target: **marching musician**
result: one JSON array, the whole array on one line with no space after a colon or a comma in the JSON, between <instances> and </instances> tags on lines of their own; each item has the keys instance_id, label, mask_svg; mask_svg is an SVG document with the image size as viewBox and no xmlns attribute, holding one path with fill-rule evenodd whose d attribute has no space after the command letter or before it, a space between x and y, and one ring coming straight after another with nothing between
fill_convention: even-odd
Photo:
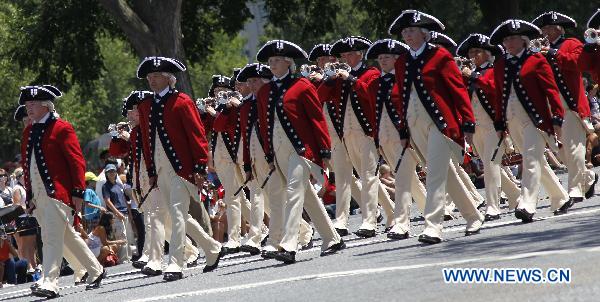
<instances>
[{"instance_id":1,"label":"marching musician","mask_svg":"<svg viewBox=\"0 0 600 302\"><path fill-rule=\"evenodd\" d=\"M499 25L490 36L490 43L493 45L502 43L506 51L505 55L497 60L493 68L497 99L494 125L499 139L503 138L508 130L516 148L522 153L523 158L521 190L521 198L514 215L525 223L532 222L537 206L540 184L543 184L551 202L551 208L558 213L566 212L571 205L568 195L560 183L544 157L546 143L557 152L560 147L561 131L564 115L563 107L550 65L541 53L531 53L528 48L530 40L540 37L542 33L538 27L531 23L522 20L510 19Z\"/></svg>"},{"instance_id":2,"label":"marching musician","mask_svg":"<svg viewBox=\"0 0 600 302\"><path fill-rule=\"evenodd\" d=\"M262 87L257 95L258 124L269 168L278 170L274 173L281 173L284 179L285 191L283 202L284 213L283 236L279 245L281 249L276 255L276 259L288 263L294 263L298 244L298 235L303 206L323 239L321 256L332 254L344 248L345 244L334 228L323 206L309 180L311 174L322 181L322 168L328 168L331 155L331 142L316 90L308 79L296 79L292 73L295 59L306 59L307 55L299 46L285 40L273 40L266 43L257 53L257 61L262 62L268 61L273 77L271 83ZM275 200L271 200L272 218L281 213L275 213Z\"/></svg>"},{"instance_id":3,"label":"marching musician","mask_svg":"<svg viewBox=\"0 0 600 302\"><path fill-rule=\"evenodd\" d=\"M583 84L582 74L578 66L579 57L583 49L583 44L575 38L564 38L565 28L576 28L575 20L561 13L551 11L542 14L531 22L539 27L549 43L541 48L541 52L547 59L552 69L555 81L559 89L562 105L565 110L562 128L562 138L563 147L559 153L563 162L567 166L568 172L567 190L570 204L582 201L583 197L588 198L593 197L595 186L599 176L591 170L586 168L585 162L586 144L587 135L593 132L593 127L590 118L590 108Z\"/></svg>"},{"instance_id":4,"label":"marching musician","mask_svg":"<svg viewBox=\"0 0 600 302\"><path fill-rule=\"evenodd\" d=\"M584 35L586 43L583 48L583 51L580 56L578 62L579 68L583 71L591 73L593 81L600 84L600 9L598 9L590 18L587 23L587 29Z\"/></svg>"},{"instance_id":5,"label":"marching musician","mask_svg":"<svg viewBox=\"0 0 600 302\"><path fill-rule=\"evenodd\" d=\"M54 110L54 101L63 94L55 87L50 85L22 86L18 105L25 105L31 124L24 129L21 146L27 198L36 208L35 215L42 230L43 252L43 281L32 287L32 294L39 297L54 298L58 296L58 280L64 252L71 254L87 272L88 289L98 288L106 274L102 266L73 227L74 213L81 213L83 202L85 163L76 134L70 123L57 117Z\"/></svg>"},{"instance_id":6,"label":"marching musician","mask_svg":"<svg viewBox=\"0 0 600 302\"><path fill-rule=\"evenodd\" d=\"M474 66L463 66L462 73L465 77L476 122L473 140L475 150L482 160L484 168L484 176L486 207L485 221L491 221L500 219L500 192L504 192L508 198L509 209L515 209L519 201L520 195L520 189L509 177L505 170L501 169L499 157L492 162L492 157L498 142L494 127L496 100L496 92L494 82L493 64L495 57L502 54L502 50L497 46L489 45L489 37L479 33L472 33L458 47L456 52L457 56L470 60ZM502 150L496 153L503 154ZM505 148L503 143L501 149Z\"/></svg>"},{"instance_id":7,"label":"marching musician","mask_svg":"<svg viewBox=\"0 0 600 302\"><path fill-rule=\"evenodd\" d=\"M484 217L478 211L467 189L458 177L454 163L462 161L462 153L465 141L471 145L475 124L468 94L452 55L445 49L427 43L430 30L442 31L445 27L436 17L414 10L404 10L389 28L389 33L401 36L406 44L410 47L409 52L400 55L395 64L395 74L401 101L399 111L399 117L401 141L401 148L415 148L423 157L428 169L426 186L425 229L419 237L420 243L435 244L441 242L442 224L447 191L467 222L465 236L479 233ZM411 201L410 195L412 178L408 175L396 190L396 194L400 194L402 202L396 206L396 211L400 211L405 217L401 226L401 234L407 233L410 227L408 217ZM417 166L413 157L402 157L400 164L401 171L409 171ZM414 146L409 146L409 137Z\"/></svg>"},{"instance_id":8,"label":"marching musician","mask_svg":"<svg viewBox=\"0 0 600 302\"><path fill-rule=\"evenodd\" d=\"M162 278L167 281L174 281L183 278L182 270L185 263L184 252L186 237L186 229L198 246L202 248L206 256L206 265L202 271L207 272L214 270L224 253L219 242L210 237L192 217L188 214L190 199L200 203L198 188L201 188L206 176L206 166L208 158L208 146L198 112L193 101L185 94L174 89L176 80L174 73L187 70L185 65L177 60L164 57L147 57L138 66L137 77L141 79L146 78L154 94L153 99L147 99L138 105L143 154L151 185L157 185L167 208L171 221L170 260Z\"/></svg>"}]
</instances>

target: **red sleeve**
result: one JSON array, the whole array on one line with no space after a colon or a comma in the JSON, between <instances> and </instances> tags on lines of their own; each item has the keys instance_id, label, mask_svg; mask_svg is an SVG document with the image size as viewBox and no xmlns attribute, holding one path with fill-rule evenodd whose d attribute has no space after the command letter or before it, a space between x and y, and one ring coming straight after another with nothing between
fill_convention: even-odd
<instances>
[{"instance_id":1,"label":"red sleeve","mask_svg":"<svg viewBox=\"0 0 600 302\"><path fill-rule=\"evenodd\" d=\"M335 97L334 94L337 84L337 80L331 80L329 81L323 81L319 86L317 89L317 93L319 101L320 99L321 104L326 104L324 103L329 102Z\"/></svg>"},{"instance_id":2,"label":"red sleeve","mask_svg":"<svg viewBox=\"0 0 600 302\"><path fill-rule=\"evenodd\" d=\"M221 112L217 113L217 114L212 125L214 131L219 132L223 132L228 131L235 127L236 120L237 118L237 114L240 109L232 107L227 109L226 109Z\"/></svg>"},{"instance_id":3,"label":"red sleeve","mask_svg":"<svg viewBox=\"0 0 600 302\"><path fill-rule=\"evenodd\" d=\"M79 142L76 136L76 134L72 126L65 122L57 137L62 143L60 146L62 152L67 159L68 166L66 168L69 172L73 186L73 190L81 191L81 196L85 188L85 160L82 153ZM71 194L77 196L79 193L71 192Z\"/></svg>"},{"instance_id":4,"label":"red sleeve","mask_svg":"<svg viewBox=\"0 0 600 302\"><path fill-rule=\"evenodd\" d=\"M181 122L185 131L190 148L194 165L193 171L199 173L204 174L202 167L206 166L208 159L208 145L203 125L200 119L199 114L193 102L189 98L185 98L177 101L182 103L178 106L179 115L182 119Z\"/></svg>"},{"instance_id":5,"label":"red sleeve","mask_svg":"<svg viewBox=\"0 0 600 302\"><path fill-rule=\"evenodd\" d=\"M442 60L441 72L442 76L440 78L449 93L450 100L454 106L455 110L457 110L459 115L462 119L463 129L466 123L473 123L473 127L475 121L469 96L463 80L461 72L458 69L458 67L453 58L450 54L446 54Z\"/></svg>"},{"instance_id":6,"label":"red sleeve","mask_svg":"<svg viewBox=\"0 0 600 302\"><path fill-rule=\"evenodd\" d=\"M562 70L579 71L578 61L583 49L583 44L576 39L567 39L563 44L560 50L556 54L556 58L561 69Z\"/></svg>"},{"instance_id":7,"label":"red sleeve","mask_svg":"<svg viewBox=\"0 0 600 302\"><path fill-rule=\"evenodd\" d=\"M486 70L483 74L475 79L475 85L479 88L483 90L485 94L488 98L492 98L492 101L496 101L495 96L496 98L496 90L495 86L494 73L492 68Z\"/></svg>"},{"instance_id":8,"label":"red sleeve","mask_svg":"<svg viewBox=\"0 0 600 302\"><path fill-rule=\"evenodd\" d=\"M600 48L596 47L598 48L583 51L578 59L578 65L579 69L583 72L587 72L591 73L594 82L599 83L600 81Z\"/></svg>"},{"instance_id":9,"label":"red sleeve","mask_svg":"<svg viewBox=\"0 0 600 302\"><path fill-rule=\"evenodd\" d=\"M120 138L112 138L109 145L109 150L108 150L110 155L117 158L122 158L126 157L129 152L130 148L130 142L122 139Z\"/></svg>"},{"instance_id":10,"label":"red sleeve","mask_svg":"<svg viewBox=\"0 0 600 302\"><path fill-rule=\"evenodd\" d=\"M328 132L328 128L320 101L316 91L312 85L305 85L305 89L303 89L303 94L301 103L306 114L310 120L312 128L314 134L321 151L331 151L331 140Z\"/></svg>"},{"instance_id":11,"label":"red sleeve","mask_svg":"<svg viewBox=\"0 0 600 302\"><path fill-rule=\"evenodd\" d=\"M539 60L539 62L536 68L537 71L536 74L538 77L540 88L546 96L553 118L553 119L560 118L561 121L564 116L564 109L561 102L559 90L555 82L554 76L551 67L545 58Z\"/></svg>"}]
</instances>

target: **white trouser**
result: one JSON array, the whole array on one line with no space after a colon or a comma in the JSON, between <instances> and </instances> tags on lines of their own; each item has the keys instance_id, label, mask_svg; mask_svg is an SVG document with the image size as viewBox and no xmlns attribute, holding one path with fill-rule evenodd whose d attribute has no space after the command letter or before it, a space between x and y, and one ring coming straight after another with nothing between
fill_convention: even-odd
<instances>
[{"instance_id":1,"label":"white trouser","mask_svg":"<svg viewBox=\"0 0 600 302\"><path fill-rule=\"evenodd\" d=\"M242 216L245 220L250 221L250 204L245 195L243 190L239 192L237 196L233 196L236 191L240 188L244 181L239 165L233 162L226 148L221 135L218 135L217 143L214 154L214 165L225 192L223 200L227 206L228 242L224 245L229 248L238 248L241 244L241 230Z\"/></svg>"},{"instance_id":2,"label":"white trouser","mask_svg":"<svg viewBox=\"0 0 600 302\"><path fill-rule=\"evenodd\" d=\"M322 250L325 250L334 244L338 243L341 239L332 224L321 201L310 183L310 179L311 172L318 170L315 164L300 156L296 152L289 141L280 123L276 121L274 128L273 138L276 160L276 164L280 171L285 174L285 183L286 183L284 211L284 224L283 236L281 240L280 247L288 251L296 251L298 247L298 237L300 225L302 218L303 207L305 209L323 239ZM319 175L314 175L316 179Z\"/></svg>"},{"instance_id":3,"label":"white trouser","mask_svg":"<svg viewBox=\"0 0 600 302\"><path fill-rule=\"evenodd\" d=\"M221 244L208 235L194 219L188 214L190 199L200 201L197 187L186 180L177 175L173 169L165 153L165 151L157 135L155 139L156 143L154 155L158 177L158 187L162 195L162 200L168 200L167 208L171 222L171 239L169 243L169 253L170 255L169 264L165 271L168 272L182 272L185 263L184 252L186 237L186 231L195 242L199 246L203 249L206 256L206 261L208 265L212 265L217 259L221 249ZM165 233L167 232L165 223Z\"/></svg>"},{"instance_id":4,"label":"white trouser","mask_svg":"<svg viewBox=\"0 0 600 302\"><path fill-rule=\"evenodd\" d=\"M446 190L467 222L466 229L470 231L479 229L483 220L483 216L477 209L472 196L458 175L452 157L458 158L460 153L460 146L443 135L434 124L420 101L416 96L414 90L410 100L407 115L412 141L414 142L419 153L424 154L428 170L426 186L427 193L424 217L425 221L424 235L441 238L444 209L446 205ZM400 194L401 203L396 205L396 211L401 211L398 215L400 223L395 225L392 231L398 233L408 232L410 226L409 221L409 213L411 202L412 175L396 175L407 181L397 183L396 194ZM414 170L417 164L413 156L402 159L400 170L406 173ZM402 165L409 165L403 168Z\"/></svg>"},{"instance_id":5,"label":"white trouser","mask_svg":"<svg viewBox=\"0 0 600 302\"><path fill-rule=\"evenodd\" d=\"M456 161L452 161L455 165L458 175L460 179L463 183L467 189L472 198L475 203L475 206L477 206L483 202L484 202L484 197L478 192L469 175L468 174L461 165L462 161L460 162Z\"/></svg>"},{"instance_id":6,"label":"white trouser","mask_svg":"<svg viewBox=\"0 0 600 302\"><path fill-rule=\"evenodd\" d=\"M520 151L523 157L521 189L521 200L516 208L523 209L530 213L536 213L540 184L543 184L546 192L550 198L552 210L556 210L568 200L568 194L559 182L557 177L550 167L544 155L545 147L547 143L546 135L534 125L513 92L509 101L507 111L508 126L515 148Z\"/></svg>"},{"instance_id":7,"label":"white trouser","mask_svg":"<svg viewBox=\"0 0 600 302\"><path fill-rule=\"evenodd\" d=\"M475 150L482 160L484 168L484 178L486 201L487 208L485 214L493 215L497 215L501 213L500 208L500 192L503 191L507 196L510 209L514 209L519 202L520 190L516 184L510 179L506 172L501 167L501 159L506 145L502 144L498 151L494 161L491 160L494 151L498 143L498 138L495 130L492 125L478 126L476 128L473 140Z\"/></svg>"},{"instance_id":8,"label":"white trouser","mask_svg":"<svg viewBox=\"0 0 600 302\"><path fill-rule=\"evenodd\" d=\"M582 121L577 113L565 107L565 114L562 126L562 136L561 138L563 145L559 153L561 159L568 169L568 193L570 197L584 197L584 195L595 180L595 173L589 169L586 168L585 164L586 144L587 134Z\"/></svg>"},{"instance_id":9,"label":"white trouser","mask_svg":"<svg viewBox=\"0 0 600 302\"><path fill-rule=\"evenodd\" d=\"M261 148L254 132L251 132L251 146L253 142L256 146L250 150L255 151L251 154L252 158L252 169L253 179L247 184L250 192L250 227L247 241L243 244L257 248L260 248L263 237L262 228L264 224L263 221L265 213L270 216L269 197L265 194L265 190L261 186L269 172L269 167L265 159L264 154Z\"/></svg>"},{"instance_id":10,"label":"white trouser","mask_svg":"<svg viewBox=\"0 0 600 302\"><path fill-rule=\"evenodd\" d=\"M90 283L96 280L103 272L103 267L88 247L86 243L74 229L72 225L73 220L72 209L61 201L51 198L47 195L35 160L35 156L32 155L30 170L32 190L34 194L33 201L36 206L36 216L40 218L38 222L41 228L43 247L43 273L44 277L40 287L54 292L58 292L58 282L63 255L72 259L78 259L71 264L76 266L81 265L88 274L88 282ZM76 270L80 272L84 270L80 269Z\"/></svg>"}]
</instances>

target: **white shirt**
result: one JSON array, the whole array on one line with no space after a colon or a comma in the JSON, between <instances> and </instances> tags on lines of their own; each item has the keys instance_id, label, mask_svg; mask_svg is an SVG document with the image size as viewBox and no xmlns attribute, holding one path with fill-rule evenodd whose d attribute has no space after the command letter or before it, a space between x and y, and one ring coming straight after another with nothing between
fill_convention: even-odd
<instances>
[{"instance_id":1,"label":"white shirt","mask_svg":"<svg viewBox=\"0 0 600 302\"><path fill-rule=\"evenodd\" d=\"M381 77L383 77L388 74L392 74L395 75L395 69L393 69L388 73L387 73L382 70L381 71Z\"/></svg>"},{"instance_id":2,"label":"white shirt","mask_svg":"<svg viewBox=\"0 0 600 302\"><path fill-rule=\"evenodd\" d=\"M34 121L34 123L45 123L47 121L50 116L50 112L46 113L39 121Z\"/></svg>"},{"instance_id":3,"label":"white shirt","mask_svg":"<svg viewBox=\"0 0 600 302\"><path fill-rule=\"evenodd\" d=\"M273 76L272 81L282 80L288 76L289 74L289 69L283 76L279 78L275 76ZM277 83L275 84L279 87L281 87L282 83Z\"/></svg>"},{"instance_id":4,"label":"white shirt","mask_svg":"<svg viewBox=\"0 0 600 302\"><path fill-rule=\"evenodd\" d=\"M525 51L525 48L520 51L522 52L519 52L516 56L510 55L512 54L507 54L507 59L510 59L515 57L517 58L521 58Z\"/></svg>"},{"instance_id":5,"label":"white shirt","mask_svg":"<svg viewBox=\"0 0 600 302\"><path fill-rule=\"evenodd\" d=\"M168 85L165 89L158 93L160 97L162 97L168 93L170 89L170 88ZM155 103L156 101L157 103L161 101L159 99L155 99Z\"/></svg>"},{"instance_id":6,"label":"white shirt","mask_svg":"<svg viewBox=\"0 0 600 302\"><path fill-rule=\"evenodd\" d=\"M363 64L362 62L363 61L359 62L356 66L352 67L352 70L355 71L361 68Z\"/></svg>"},{"instance_id":7,"label":"white shirt","mask_svg":"<svg viewBox=\"0 0 600 302\"><path fill-rule=\"evenodd\" d=\"M425 49L427 45L427 43L423 43L423 44L419 49L415 50L412 49L412 48L409 50L412 57L415 58L421 54Z\"/></svg>"}]
</instances>

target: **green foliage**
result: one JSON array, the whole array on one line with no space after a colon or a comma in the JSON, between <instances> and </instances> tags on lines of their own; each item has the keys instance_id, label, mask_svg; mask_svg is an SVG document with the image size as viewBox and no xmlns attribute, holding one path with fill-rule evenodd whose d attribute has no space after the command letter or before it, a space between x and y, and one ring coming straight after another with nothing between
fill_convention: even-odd
<instances>
[{"instance_id":1,"label":"green foliage","mask_svg":"<svg viewBox=\"0 0 600 302\"><path fill-rule=\"evenodd\" d=\"M204 62L192 65L190 69L190 74L192 78L192 83L196 98L206 97L211 83L212 75L219 75L232 76L234 67L240 68L244 66L248 63L248 58L244 56L242 50L246 40L240 35L231 36L221 31L213 34L213 45L210 50L211 54L207 56Z\"/></svg>"}]
</instances>

